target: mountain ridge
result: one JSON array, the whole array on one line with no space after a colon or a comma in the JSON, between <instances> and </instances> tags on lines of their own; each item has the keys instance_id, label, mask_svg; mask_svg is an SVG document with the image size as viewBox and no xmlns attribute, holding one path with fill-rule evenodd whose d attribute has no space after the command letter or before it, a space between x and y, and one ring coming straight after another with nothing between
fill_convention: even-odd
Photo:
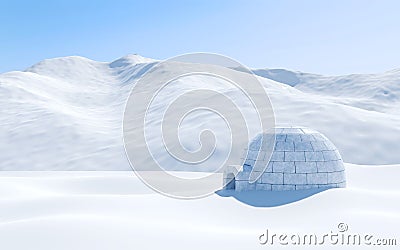
<instances>
[{"instance_id":1,"label":"mountain ridge","mask_svg":"<svg viewBox=\"0 0 400 250\"><path fill-rule=\"evenodd\" d=\"M0 131L0 170L130 170L124 151L122 133L122 122L126 101L133 86L140 77L158 62L155 60L142 58L136 55L129 55L110 62L99 62L81 57L73 57L49 59L36 64L24 71L14 71L0 74L0 105L4 107L0 114L0 123L3 127ZM323 87L326 85L332 88L337 84L315 84L321 88L308 89L291 86L265 78L259 77L271 100L278 125L294 125L311 127L323 133L336 144L346 162L362 164L397 164L400 160L398 141L400 134L400 117L396 98L382 102L376 101L388 97L371 95L375 89L364 83L354 86L363 89L348 96L332 95L332 91ZM179 81L169 95L178 93L187 85L200 84L199 87L212 86L219 83L213 79L194 77ZM213 124L217 121L209 116L202 116L202 120L188 119L188 127L199 128L209 123ZM397 71L393 71L384 85L394 85L392 93L396 93L396 83ZM229 89L225 94L237 102L235 93ZM183 143L189 143L194 137L183 139ZM274 71L281 74L289 71ZM109 66L114 63L114 67Z\"/></svg>"}]
</instances>

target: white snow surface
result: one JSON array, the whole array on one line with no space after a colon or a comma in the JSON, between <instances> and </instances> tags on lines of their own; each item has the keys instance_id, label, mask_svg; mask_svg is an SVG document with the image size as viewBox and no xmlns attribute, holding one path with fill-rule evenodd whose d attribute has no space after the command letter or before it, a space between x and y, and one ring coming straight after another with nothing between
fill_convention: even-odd
<instances>
[{"instance_id":1,"label":"white snow surface","mask_svg":"<svg viewBox=\"0 0 400 250\"><path fill-rule=\"evenodd\" d=\"M400 223L400 185L397 180L400 173L400 165L384 166L363 166L346 164L348 187L344 189L332 189L321 192L295 202L275 206L255 207L231 197L224 197L214 194L204 199L192 200L180 200L168 198L153 192L148 188L130 171L51 171L47 172L7 171L0 172L0 236L1 248L10 250L19 249L97 250L114 249L122 250L136 249L309 249L308 245L296 246L260 245L258 237L268 229L270 233L303 234L315 234L320 236L332 232L338 232L337 226L340 222L348 224L348 234L369 234L374 236L373 240L396 238L399 245L398 227ZM313 248L320 249L365 249L365 245L357 246L341 246L327 244ZM277 192L277 197L289 197L291 192ZM376 249L396 249L396 246L376 246ZM200 173L187 173L191 175Z\"/></svg>"},{"instance_id":2,"label":"white snow surface","mask_svg":"<svg viewBox=\"0 0 400 250\"><path fill-rule=\"evenodd\" d=\"M193 200L172 199L156 193L143 184L132 171L99 171L104 170L131 170L123 148L122 123L125 104L131 89L141 76L158 61L135 55L129 55L112 62L99 62L76 56L51 59L39 63L22 72L9 72L0 75L0 171L0 183L0 241L2 249L69 249L79 250L96 249L273 249L309 249L308 245L298 246L260 245L258 238L267 229L274 233L323 235L332 231L337 232L338 223L346 223L352 234L370 234L376 239L396 239L399 246L398 227L400 223L400 184L397 179L400 174L400 163L399 69L380 74L328 77L284 70L256 70L273 104L277 126L292 125L310 127L323 133L337 146L346 163L347 188L331 189L306 196L308 191L265 192L248 192L231 195L216 193L203 199ZM164 101L180 90L200 86L206 88L220 88L222 83L216 79L192 76L183 81L176 81L157 105L164 106ZM210 124L217 135L225 133L226 126L215 123L217 118L202 114L185 120L185 127L198 131ZM182 134L181 142L188 148L195 149L194 134ZM337 246L327 244L317 249L364 249L364 246ZM229 97L242 103L231 88L222 89ZM205 173L179 172L190 177L199 177ZM378 249L395 249L396 246L379 246ZM243 104L243 112L252 112ZM65 171L61 170L99 170L95 171ZM216 152L224 152L225 148L217 148ZM61 171L30 171L26 170L57 170Z\"/></svg>"},{"instance_id":3,"label":"white snow surface","mask_svg":"<svg viewBox=\"0 0 400 250\"><path fill-rule=\"evenodd\" d=\"M158 61L135 55L129 55L112 62L99 62L76 56L57 58L45 60L22 72L16 71L0 74L0 153L0 170L129 170L130 166L124 152L122 130L123 113L128 96L132 88L141 76ZM284 70L255 70L258 75L270 98L273 105L277 126L289 125L310 127L326 135L338 148L345 162L370 165L395 164L400 163L400 102L400 71L396 70L374 75L354 75L339 77L328 77ZM215 86L220 84L217 79L193 76L184 82L178 81L171 86L170 96L186 86ZM184 120L187 127L202 128L208 124L215 124L215 118L202 115ZM193 147L193 135L189 134L181 140L187 148ZM224 133L225 126L213 126L215 134ZM227 87L225 94L235 99L235 92ZM217 146L217 152L226 150ZM173 164L166 160L165 165Z\"/></svg>"},{"instance_id":4,"label":"white snow surface","mask_svg":"<svg viewBox=\"0 0 400 250\"><path fill-rule=\"evenodd\" d=\"M257 75L282 83L286 84L302 91L322 95L326 95L332 97L335 102L374 111L388 113L400 114L399 106L400 96L400 69L391 70L386 72L373 74L355 74L339 76L328 76L281 69L256 69L252 71Z\"/></svg>"}]
</instances>

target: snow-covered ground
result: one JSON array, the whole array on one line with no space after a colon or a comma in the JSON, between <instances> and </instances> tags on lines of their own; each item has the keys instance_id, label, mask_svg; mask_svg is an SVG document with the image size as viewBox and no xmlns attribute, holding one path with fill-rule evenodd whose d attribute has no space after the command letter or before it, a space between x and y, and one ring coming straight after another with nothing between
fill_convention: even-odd
<instances>
[{"instance_id":1,"label":"snow-covered ground","mask_svg":"<svg viewBox=\"0 0 400 250\"><path fill-rule=\"evenodd\" d=\"M347 223L349 233L374 235L371 240L396 238L399 246L400 204L400 184L397 179L400 174L400 70L394 70L381 74L328 77L284 70L255 70L268 94L273 106L277 125L290 125L310 127L325 134L338 148L345 161L348 187L344 189L334 189L318 192L311 190L289 192L241 193L218 192L206 198L197 200L180 200L168 198L154 192L145 186L131 170L123 146L122 123L125 104L131 89L141 76L157 62L137 55L129 55L112 62L99 62L76 56L45 60L22 72L9 72L0 75L0 171L0 184L0 249L167 249L260 249L272 246L259 244L259 236L267 230L277 233L298 234L324 234L337 231L338 223ZM216 79L193 76L171 85L170 95L189 86L215 87L222 83ZM197 131L208 124L215 124L214 118L206 116L187 118L185 125ZM186 146L191 148L193 135L189 134L179 139ZM227 87L225 94L235 99L236 93ZM335 249L339 247L325 244L323 249ZM364 249L360 246L341 246L350 249ZM215 126L215 134L223 133L221 127ZM232 74L245 74L232 68ZM203 173L187 173L193 177ZM295 246L302 249L308 246Z\"/></svg>"},{"instance_id":2,"label":"snow-covered ground","mask_svg":"<svg viewBox=\"0 0 400 250\"><path fill-rule=\"evenodd\" d=\"M140 77L153 66L156 61L136 55L129 55L112 62L99 62L76 56L50 59L42 61L23 72L16 71L0 74L0 153L0 170L130 170L124 151L122 136L122 123L125 104L131 89ZM310 127L324 134L338 147L345 162L357 164L395 164L400 162L399 146L400 134L400 106L399 71L394 70L381 75L355 75L339 77L326 77L282 70L256 70L269 96L273 106L277 125L290 125ZM212 87L222 83L217 78L193 77L171 84L170 96L188 86ZM185 119L187 127L200 129L210 124L220 124L211 116L196 116ZM184 146L190 147L193 142L193 135L189 134L180 138ZM224 93L235 100L235 91L227 87ZM214 132L218 135L224 133L217 127ZM216 151L223 151L223 144L219 144ZM282 82L274 81L263 77L268 77Z\"/></svg>"},{"instance_id":3,"label":"snow-covered ground","mask_svg":"<svg viewBox=\"0 0 400 250\"><path fill-rule=\"evenodd\" d=\"M252 249L282 248L287 249L303 249L308 246L299 246L261 245L258 237L268 229L270 233L305 234L322 235L329 232L338 233L338 223L347 223L348 229L347 234L373 235L371 243L378 239L390 239L398 237L398 227L400 223L400 184L397 180L400 173L400 165L384 166L363 166L346 164L348 187L344 189L333 189L321 192L297 201L293 196L300 197L304 195L281 192L271 192L264 198L264 205L257 207L251 205L251 193L246 197L237 198L215 194L203 199L195 200L180 200L168 198L153 192L148 188L130 171L20 172L0 172L0 209L1 213L0 232L1 249L71 249L78 250L97 249ZM337 246L326 243L322 249L365 249L365 245L357 246ZM396 249L396 246L375 246L374 249ZM275 202L280 201L276 205L270 202L273 195ZM400 238L396 238L399 246Z\"/></svg>"}]
</instances>

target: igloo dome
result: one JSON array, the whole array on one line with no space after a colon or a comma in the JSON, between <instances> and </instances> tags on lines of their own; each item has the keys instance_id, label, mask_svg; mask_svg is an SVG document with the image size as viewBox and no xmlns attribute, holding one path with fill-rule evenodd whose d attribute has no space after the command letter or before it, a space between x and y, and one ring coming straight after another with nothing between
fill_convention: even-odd
<instances>
[{"instance_id":1,"label":"igloo dome","mask_svg":"<svg viewBox=\"0 0 400 250\"><path fill-rule=\"evenodd\" d=\"M338 188L346 186L345 171L343 162L338 150L325 136L318 132L307 128L293 127L275 128L275 145L270 160L256 162L257 156L260 151L260 147L263 136L270 136L274 134L260 134L252 140L246 152L243 167L236 175L229 171L224 174L225 189L234 189L237 191L260 190L282 191L285 190L297 190L315 188ZM249 178L250 174L255 164L264 164L266 167L256 182L250 183Z\"/></svg>"}]
</instances>

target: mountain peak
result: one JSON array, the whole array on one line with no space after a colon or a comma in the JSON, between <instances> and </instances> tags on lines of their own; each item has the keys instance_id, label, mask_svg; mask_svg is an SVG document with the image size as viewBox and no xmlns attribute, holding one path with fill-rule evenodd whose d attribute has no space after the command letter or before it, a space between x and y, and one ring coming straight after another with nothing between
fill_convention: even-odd
<instances>
[{"instance_id":1,"label":"mountain peak","mask_svg":"<svg viewBox=\"0 0 400 250\"><path fill-rule=\"evenodd\" d=\"M151 63L157 61L157 60L149 58L147 58L137 54L129 54L116 60L110 63L110 67L114 68L119 67L123 67L125 66L138 64L145 63Z\"/></svg>"}]
</instances>

